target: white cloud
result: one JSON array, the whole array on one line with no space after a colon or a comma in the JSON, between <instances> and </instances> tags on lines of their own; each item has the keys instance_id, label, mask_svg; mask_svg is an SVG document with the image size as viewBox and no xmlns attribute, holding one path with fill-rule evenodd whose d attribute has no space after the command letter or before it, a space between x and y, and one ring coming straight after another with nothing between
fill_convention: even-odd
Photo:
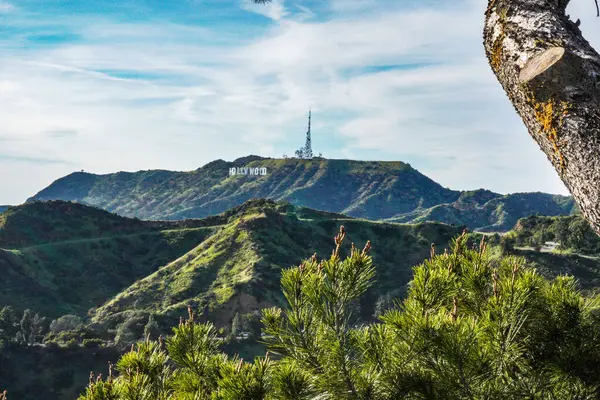
<instances>
[{"instance_id":1,"label":"white cloud","mask_svg":"<svg viewBox=\"0 0 600 400\"><path fill-rule=\"evenodd\" d=\"M232 41L228 32L170 24L124 24L105 20L71 21L85 40L38 50L12 49L0 66L0 173L11 173L0 191L0 203L21 201L61 175L80 169L101 173L123 170L156 169L192 170L216 158L231 159L252 153L272 156L289 155L304 142L306 110L313 105L315 151L331 157L402 159L446 186L459 189L484 187L503 192L540 190L567 193L557 175L529 135L487 65L480 39L485 2L466 0L434 6L403 7L403 2L390 2L382 9L376 1L364 0L359 11L349 1L333 0L329 7L334 13L330 20L318 22L304 9L305 18L291 17L282 0L267 6L243 6L277 21L262 37ZM600 29L591 16L581 24L584 33L589 26L591 39L600 39ZM51 132L77 132L69 136Z\"/></svg>"},{"instance_id":2,"label":"white cloud","mask_svg":"<svg viewBox=\"0 0 600 400\"><path fill-rule=\"evenodd\" d=\"M264 4L257 4L249 0L243 0L242 6L245 10L253 12L264 16L273 20L278 21L285 17L288 13L285 8L284 4L284 0L272 0L271 2Z\"/></svg>"},{"instance_id":3,"label":"white cloud","mask_svg":"<svg viewBox=\"0 0 600 400\"><path fill-rule=\"evenodd\" d=\"M299 4L294 4L295 7L299 10L300 10L300 14L296 15L295 19L298 20L302 21L310 19L315 17L316 15L310 8L303 6Z\"/></svg>"}]
</instances>

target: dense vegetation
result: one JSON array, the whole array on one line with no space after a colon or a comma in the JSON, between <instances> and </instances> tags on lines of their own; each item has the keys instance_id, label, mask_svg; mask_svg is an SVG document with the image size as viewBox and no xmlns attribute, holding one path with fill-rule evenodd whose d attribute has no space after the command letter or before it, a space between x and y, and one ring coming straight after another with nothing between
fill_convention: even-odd
<instances>
[{"instance_id":1,"label":"dense vegetation","mask_svg":"<svg viewBox=\"0 0 600 400\"><path fill-rule=\"evenodd\" d=\"M560 243L559 249L572 252L584 254L600 254L600 238L592 229L587 221L580 215L573 215L575 216L561 217L533 216L519 220L510 236L514 241L516 245L536 247L542 246L547 242L556 242Z\"/></svg>"},{"instance_id":2,"label":"dense vegetation","mask_svg":"<svg viewBox=\"0 0 600 400\"><path fill-rule=\"evenodd\" d=\"M148 335L153 339L168 334L190 304L196 311L196 322L212 323L219 337L220 350L231 356L238 354L246 360L264 353L266 347L259 342L261 334L261 309L285 306L287 301L281 291L280 272L315 252L319 255L330 254L329 240L343 223L349 231L348 241L363 243L372 238L375 244L369 252L377 266L373 283L352 306L358 324L370 324L394 305L395 298L405 298L413 267L429 256L432 242L441 254L462 228L438 223L405 224L373 222L266 200L252 200L222 214L202 220L161 222L132 220L79 204L58 201L36 202L13 208L1 216L3 223L0 229L0 262L4 272L0 277L0 305L11 305L19 322L26 310L44 321L45 328L27 346L14 332L4 337L5 346L0 352L0 380L15 398L25 400L43 398L74 398L87 382L84 371L104 369L108 361L114 361L133 343ZM561 272L580 278L580 287L590 293L600 286L598 260L579 256L514 250L513 243L498 235L488 237L490 245L489 256L497 259L503 250L508 253L520 252L545 277L552 279ZM470 244L481 239L480 233L467 234ZM60 360L71 360L68 365Z\"/></svg>"},{"instance_id":3,"label":"dense vegetation","mask_svg":"<svg viewBox=\"0 0 600 400\"><path fill-rule=\"evenodd\" d=\"M6 306L0 310L0 374L4 387L10 389L10 399L25 399L76 398L81 389L81 382L85 381L89 369L105 368L107 360L118 358L120 352L114 347L99 348L98 339L83 339L83 345L79 345L73 337L76 330L83 328L83 319L69 315L51 321L29 309L19 314L10 306Z\"/></svg>"},{"instance_id":4,"label":"dense vegetation","mask_svg":"<svg viewBox=\"0 0 600 400\"><path fill-rule=\"evenodd\" d=\"M449 253L435 254L415 269L407 299L383 314L379 323L360 325L355 305L373 283L375 272L367 243L362 251L353 247L345 258L340 254L346 231L342 228L336 239L336 247L331 257L320 261L315 256L282 272L281 286L288 305L264 310L262 319L269 349L277 357L264 356L251 363L228 357L220 351L216 331L211 323L197 324L191 311L189 318L180 324L166 340L145 340L123 356L105 379L93 379L80 400L121 399L228 399L235 400L331 398L336 399L396 399L401 398L488 399L492 398L589 399L598 397L600 380L600 303L597 297L585 298L577 291L574 279L564 276L548 281L526 266L523 258L507 257L497 260L491 257L483 242L477 249L467 249L465 235L456 239Z\"/></svg>"},{"instance_id":5,"label":"dense vegetation","mask_svg":"<svg viewBox=\"0 0 600 400\"><path fill-rule=\"evenodd\" d=\"M68 200L96 206L126 216L147 219L169 219L200 218L220 213L253 198L268 198L314 209L340 213L359 218L409 223L436 221L489 231L505 231L511 229L519 218L538 213L542 215L568 215L573 212L574 202L570 197L536 193L502 195L485 190L461 192L445 188L403 162L372 162L316 158L311 160L287 159L272 159L250 156L230 162L216 160L192 172L175 172L159 170L100 175L78 172L61 178L34 196L30 200ZM230 167L265 167L269 170L266 176L227 175Z\"/></svg>"}]
</instances>

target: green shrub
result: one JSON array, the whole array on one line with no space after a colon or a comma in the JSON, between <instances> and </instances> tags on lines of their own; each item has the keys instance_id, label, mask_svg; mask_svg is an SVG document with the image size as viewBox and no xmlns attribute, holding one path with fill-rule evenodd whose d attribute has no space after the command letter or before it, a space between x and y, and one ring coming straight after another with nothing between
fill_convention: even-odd
<instances>
[{"instance_id":1,"label":"green shrub","mask_svg":"<svg viewBox=\"0 0 600 400\"><path fill-rule=\"evenodd\" d=\"M100 347L104 342L103 340L95 338L91 338L93 339L84 339L82 343L83 347L89 348L93 348Z\"/></svg>"},{"instance_id":2,"label":"green shrub","mask_svg":"<svg viewBox=\"0 0 600 400\"><path fill-rule=\"evenodd\" d=\"M151 340L157 340L160 335L160 331L159 326L155 319L153 315L149 315L148 321L144 328L144 337L146 337L150 339Z\"/></svg>"},{"instance_id":3,"label":"green shrub","mask_svg":"<svg viewBox=\"0 0 600 400\"><path fill-rule=\"evenodd\" d=\"M44 344L48 349L53 350L60 348L60 344L53 340L47 340L49 341L44 341Z\"/></svg>"},{"instance_id":4,"label":"green shrub","mask_svg":"<svg viewBox=\"0 0 600 400\"><path fill-rule=\"evenodd\" d=\"M82 327L84 324L83 320L79 317L75 315L64 315L52 321L49 328L50 332L57 334L68 331L74 331Z\"/></svg>"},{"instance_id":5,"label":"green shrub","mask_svg":"<svg viewBox=\"0 0 600 400\"><path fill-rule=\"evenodd\" d=\"M122 347L126 347L134 343L142 337L147 321L145 317L141 315L134 313L130 313L125 320L125 321L118 326L115 337L115 343Z\"/></svg>"}]
</instances>

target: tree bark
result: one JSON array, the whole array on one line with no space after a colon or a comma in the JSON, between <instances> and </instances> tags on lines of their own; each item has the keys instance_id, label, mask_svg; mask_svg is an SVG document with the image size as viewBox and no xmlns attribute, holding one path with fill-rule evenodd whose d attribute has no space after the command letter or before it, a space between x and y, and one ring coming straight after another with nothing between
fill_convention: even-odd
<instances>
[{"instance_id":1,"label":"tree bark","mask_svg":"<svg viewBox=\"0 0 600 400\"><path fill-rule=\"evenodd\" d=\"M596 232L600 235L600 56L583 37L577 23L572 22L564 13L570 0L489 0L484 29L484 46L491 67L529 132L550 160L586 218Z\"/></svg>"}]
</instances>

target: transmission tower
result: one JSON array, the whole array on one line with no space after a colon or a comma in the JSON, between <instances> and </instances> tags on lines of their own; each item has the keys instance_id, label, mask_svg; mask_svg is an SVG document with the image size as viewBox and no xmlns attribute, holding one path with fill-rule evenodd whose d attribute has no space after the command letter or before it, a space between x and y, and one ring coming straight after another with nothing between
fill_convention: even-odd
<instances>
[{"instance_id":1,"label":"transmission tower","mask_svg":"<svg viewBox=\"0 0 600 400\"><path fill-rule=\"evenodd\" d=\"M314 157L312 149L311 138L311 109L309 109L308 127L306 135L306 142L304 146L299 149L295 151L295 157L302 159L311 159Z\"/></svg>"},{"instance_id":2,"label":"transmission tower","mask_svg":"<svg viewBox=\"0 0 600 400\"><path fill-rule=\"evenodd\" d=\"M306 135L306 143L304 149L304 158L311 159L313 158L313 154L311 140L311 109L309 109L308 128Z\"/></svg>"}]
</instances>

